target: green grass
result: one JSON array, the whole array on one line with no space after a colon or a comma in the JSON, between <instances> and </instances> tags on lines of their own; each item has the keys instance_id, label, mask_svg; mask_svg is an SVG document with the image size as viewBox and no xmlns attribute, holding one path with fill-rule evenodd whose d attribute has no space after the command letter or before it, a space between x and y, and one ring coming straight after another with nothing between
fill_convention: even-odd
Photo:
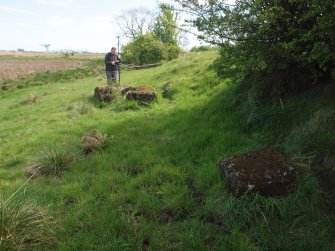
<instances>
[{"instance_id":1,"label":"green grass","mask_svg":"<svg viewBox=\"0 0 335 251\"><path fill-rule=\"evenodd\" d=\"M262 148L270 145L295 156L308 158L307 153L334 155L334 134L331 130L334 119L334 86L322 86L304 94L283 99L283 110L278 102L261 106L248 102L248 87L229 80L220 80L207 68L216 56L217 51L186 53L178 59L165 63L160 67L137 71L121 72L121 84L142 85L153 85L156 89L159 98L148 107L128 102L119 97L109 103L100 103L93 97L94 87L106 84L103 74L71 80L59 81L50 79L42 85L0 92L1 107L0 116L0 189L6 198L25 182L24 172L31 160L43 156L43 149L65 149L74 159L62 173L61 177L48 176L30 180L24 189L26 198L39 202L40 206L48 205L63 229L57 231L57 245L49 248L53 250L266 250L334 250L334 213L329 210L329 202L312 171L307 170L296 193L284 198L267 198L257 195L249 194L237 199L227 193L225 182L220 173L218 161L233 154ZM86 156L79 148L81 137L94 130L107 135L107 141L103 148ZM167 98L162 97L163 88L169 84L170 89Z\"/></svg>"}]
</instances>

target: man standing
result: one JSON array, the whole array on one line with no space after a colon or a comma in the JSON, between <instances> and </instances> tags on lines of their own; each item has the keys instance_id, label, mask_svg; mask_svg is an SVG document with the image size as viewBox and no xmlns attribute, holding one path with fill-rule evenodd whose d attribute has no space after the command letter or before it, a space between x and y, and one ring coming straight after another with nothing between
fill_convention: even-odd
<instances>
[{"instance_id":1,"label":"man standing","mask_svg":"<svg viewBox=\"0 0 335 251\"><path fill-rule=\"evenodd\" d=\"M116 48L112 46L111 51L112 52L108 52L105 56L106 75L107 79L107 84L110 85L111 85L117 81L118 75L118 69L120 62L121 64L121 60L120 58L116 52Z\"/></svg>"}]
</instances>

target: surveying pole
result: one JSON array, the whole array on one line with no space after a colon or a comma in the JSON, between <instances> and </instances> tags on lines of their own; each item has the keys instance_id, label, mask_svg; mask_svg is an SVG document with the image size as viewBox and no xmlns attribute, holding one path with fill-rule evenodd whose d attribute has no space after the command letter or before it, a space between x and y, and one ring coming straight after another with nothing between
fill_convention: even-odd
<instances>
[{"instance_id":1,"label":"surveying pole","mask_svg":"<svg viewBox=\"0 0 335 251\"><path fill-rule=\"evenodd\" d=\"M120 84L120 62L118 65L118 70L119 82ZM120 36L117 36L118 42L118 51L117 52L119 56L119 42Z\"/></svg>"}]
</instances>

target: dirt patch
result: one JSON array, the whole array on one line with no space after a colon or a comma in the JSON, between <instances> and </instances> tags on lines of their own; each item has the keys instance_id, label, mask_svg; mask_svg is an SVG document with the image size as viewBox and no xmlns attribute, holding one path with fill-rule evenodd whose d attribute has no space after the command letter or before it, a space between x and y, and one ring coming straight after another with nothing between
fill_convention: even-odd
<instances>
[{"instance_id":1,"label":"dirt patch","mask_svg":"<svg viewBox=\"0 0 335 251\"><path fill-rule=\"evenodd\" d=\"M38 171L38 166L34 165L29 165L31 166L26 167L25 172L26 177L29 178L34 179L40 176L40 173Z\"/></svg>"},{"instance_id":2,"label":"dirt patch","mask_svg":"<svg viewBox=\"0 0 335 251\"><path fill-rule=\"evenodd\" d=\"M194 200L197 203L202 204L205 200L205 195L192 184L190 184L188 185L188 189L190 192L191 196Z\"/></svg>"},{"instance_id":3,"label":"dirt patch","mask_svg":"<svg viewBox=\"0 0 335 251\"><path fill-rule=\"evenodd\" d=\"M144 250L148 248L150 243L150 239L147 235L146 238L145 236L142 242L142 246Z\"/></svg>"},{"instance_id":4,"label":"dirt patch","mask_svg":"<svg viewBox=\"0 0 335 251\"><path fill-rule=\"evenodd\" d=\"M335 164L335 159L334 157L327 154L320 154L314 159L312 164L316 168L313 168L313 171L317 178L320 186L325 193L329 201L329 209L334 212L335 210L335 168L334 170Z\"/></svg>"},{"instance_id":5,"label":"dirt patch","mask_svg":"<svg viewBox=\"0 0 335 251\"><path fill-rule=\"evenodd\" d=\"M180 221L184 219L186 219L190 212L189 211L189 210L183 207L182 207L178 209L174 209L168 208L164 209L160 216L160 223L163 224L168 224L169 222L176 221Z\"/></svg>"},{"instance_id":6,"label":"dirt patch","mask_svg":"<svg viewBox=\"0 0 335 251\"><path fill-rule=\"evenodd\" d=\"M214 213L211 214L200 218L203 220L203 221L209 224L210 224L219 232L227 235L231 233L231 231L225 222L223 218L223 217L218 214Z\"/></svg>"}]
</instances>

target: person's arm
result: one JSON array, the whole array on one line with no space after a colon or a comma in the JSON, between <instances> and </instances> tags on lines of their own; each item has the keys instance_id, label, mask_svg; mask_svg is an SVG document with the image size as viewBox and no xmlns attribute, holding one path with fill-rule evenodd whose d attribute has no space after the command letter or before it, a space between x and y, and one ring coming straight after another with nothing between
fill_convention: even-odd
<instances>
[{"instance_id":1,"label":"person's arm","mask_svg":"<svg viewBox=\"0 0 335 251\"><path fill-rule=\"evenodd\" d=\"M109 56L108 52L105 56L105 62L106 66L108 63L109 65L112 64L110 60L109 62Z\"/></svg>"}]
</instances>

